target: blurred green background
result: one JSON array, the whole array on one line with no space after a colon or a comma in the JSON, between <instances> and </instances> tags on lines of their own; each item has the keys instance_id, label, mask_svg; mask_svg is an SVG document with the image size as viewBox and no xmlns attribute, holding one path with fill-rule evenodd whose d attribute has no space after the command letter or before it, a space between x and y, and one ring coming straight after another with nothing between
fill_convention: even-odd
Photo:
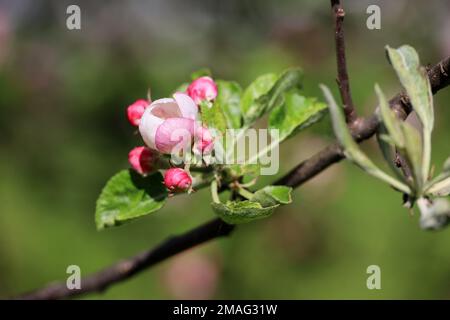
<instances>
[{"instance_id":1,"label":"blurred green background","mask_svg":"<svg viewBox=\"0 0 450 320\"><path fill-rule=\"evenodd\" d=\"M170 235L179 234L213 217L207 191L174 198L159 212L122 227L96 232L94 221L95 200L108 178L127 165L127 152L142 141L126 121L125 108L136 99L144 98L150 86L154 98L167 96L196 69L209 66L215 78L237 80L244 86L258 75L299 65L306 71L304 94L322 97L317 86L320 82L332 87L336 97L333 25L328 1L271 0L255 1L238 0L216 1L184 0L162 1L19 1L0 1L0 297L9 297L58 279L65 280L67 265L79 265L84 276L120 259L152 247ZM341 162L294 191L294 204L280 209L271 218L238 227L231 236L188 251L109 289L104 293L84 296L89 299L233 298L298 299L324 298L407 299L450 298L450 230L426 232L419 229L417 211L413 217L401 205L401 196L348 163ZM385 58L384 47L408 43L416 48L423 64L433 64L450 54L450 6L448 1L354 1L345 1L348 64L354 100L361 114L371 114L376 103L373 87L376 81L388 95L396 94L400 86ZM280 175L333 140L327 120L282 145ZM436 129L434 133L433 162L439 170L449 151L449 116L450 88L436 95ZM66 27L66 6L77 3L81 8L82 30L69 31ZM382 30L368 30L366 8L371 3L381 7ZM374 264L381 267L381 290L368 290L366 268ZM371 140L364 147L374 158L380 158L375 144ZM273 181L276 177L266 177L261 183Z\"/></svg>"}]
</instances>

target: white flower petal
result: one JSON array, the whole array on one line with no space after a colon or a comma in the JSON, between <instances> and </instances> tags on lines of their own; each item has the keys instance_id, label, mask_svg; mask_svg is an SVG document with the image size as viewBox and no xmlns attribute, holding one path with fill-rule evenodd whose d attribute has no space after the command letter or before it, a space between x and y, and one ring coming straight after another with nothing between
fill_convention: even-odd
<instances>
[{"instance_id":1,"label":"white flower petal","mask_svg":"<svg viewBox=\"0 0 450 320\"><path fill-rule=\"evenodd\" d=\"M173 95L180 110L182 115L184 118L188 118L194 120L196 120L198 116L198 108L194 101L193 101L191 97L184 93L183 93L178 92Z\"/></svg>"},{"instance_id":2,"label":"white flower petal","mask_svg":"<svg viewBox=\"0 0 450 320\"><path fill-rule=\"evenodd\" d=\"M180 109L177 103L174 99L170 98L162 98L164 99L159 99L153 102L149 107L149 108L154 117L155 116L159 118L164 119L176 117L182 117L182 114Z\"/></svg>"},{"instance_id":3,"label":"white flower petal","mask_svg":"<svg viewBox=\"0 0 450 320\"><path fill-rule=\"evenodd\" d=\"M140 133L146 145L152 149L156 149L155 140L156 132L158 128L164 121L162 118L157 117L152 114L152 110L149 106L145 111L140 121L139 128Z\"/></svg>"}]
</instances>

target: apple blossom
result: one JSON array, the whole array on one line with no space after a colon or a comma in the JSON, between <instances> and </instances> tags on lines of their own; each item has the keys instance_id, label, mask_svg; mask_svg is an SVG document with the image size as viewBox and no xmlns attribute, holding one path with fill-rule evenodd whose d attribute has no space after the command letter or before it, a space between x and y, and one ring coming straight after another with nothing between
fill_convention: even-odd
<instances>
[{"instance_id":1,"label":"apple blossom","mask_svg":"<svg viewBox=\"0 0 450 320\"><path fill-rule=\"evenodd\" d=\"M127 107L127 116L130 123L134 126L139 126L140 120L146 108L149 104L149 102L143 99L139 99L132 104Z\"/></svg>"},{"instance_id":2,"label":"apple blossom","mask_svg":"<svg viewBox=\"0 0 450 320\"><path fill-rule=\"evenodd\" d=\"M130 151L128 156L128 160L132 168L139 173L144 175L149 173L154 170L153 166L157 157L158 157L153 151L148 148L144 146L140 146L134 148Z\"/></svg>"},{"instance_id":3,"label":"apple blossom","mask_svg":"<svg viewBox=\"0 0 450 320\"><path fill-rule=\"evenodd\" d=\"M143 139L147 146L162 153L170 154L179 143L189 145L192 141L196 125L196 121L198 116L198 108L193 100L187 95L183 93L175 93L172 98L165 98L154 101L145 111L140 121L139 130Z\"/></svg>"},{"instance_id":4,"label":"apple blossom","mask_svg":"<svg viewBox=\"0 0 450 320\"><path fill-rule=\"evenodd\" d=\"M206 76L195 79L187 88L187 93L195 102L198 106L203 100L211 101L215 99L217 95L217 86L213 80L213 79L207 76Z\"/></svg>"},{"instance_id":5,"label":"apple blossom","mask_svg":"<svg viewBox=\"0 0 450 320\"><path fill-rule=\"evenodd\" d=\"M164 179L164 183L167 188L172 192L181 192L185 191L189 189L192 183L192 179L188 173L184 170L180 168L170 168L165 172Z\"/></svg>"}]
</instances>

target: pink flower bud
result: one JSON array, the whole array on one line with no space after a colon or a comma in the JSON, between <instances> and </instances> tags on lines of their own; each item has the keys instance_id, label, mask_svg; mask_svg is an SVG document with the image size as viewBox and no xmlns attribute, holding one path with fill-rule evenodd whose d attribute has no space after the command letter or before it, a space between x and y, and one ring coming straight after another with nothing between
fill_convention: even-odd
<instances>
[{"instance_id":1,"label":"pink flower bud","mask_svg":"<svg viewBox=\"0 0 450 320\"><path fill-rule=\"evenodd\" d=\"M189 85L187 89L187 93L195 102L198 106L203 100L211 101L215 99L217 95L217 86L212 78L205 76L199 78L195 80Z\"/></svg>"},{"instance_id":2,"label":"pink flower bud","mask_svg":"<svg viewBox=\"0 0 450 320\"><path fill-rule=\"evenodd\" d=\"M139 126L140 120L146 108L149 104L149 102L145 100L141 99L139 99L129 106L127 108L127 116L130 123L134 126Z\"/></svg>"},{"instance_id":3,"label":"pink flower bud","mask_svg":"<svg viewBox=\"0 0 450 320\"><path fill-rule=\"evenodd\" d=\"M210 132L207 128L203 127L201 127L196 130L196 147L197 151L203 154L207 154L210 153L214 146L214 140Z\"/></svg>"},{"instance_id":4,"label":"pink flower bud","mask_svg":"<svg viewBox=\"0 0 450 320\"><path fill-rule=\"evenodd\" d=\"M165 185L170 191L175 192L181 192L185 191L189 189L192 183L192 179L188 173L184 170L180 168L171 168L166 171L164 177L164 183Z\"/></svg>"},{"instance_id":5,"label":"pink flower bud","mask_svg":"<svg viewBox=\"0 0 450 320\"><path fill-rule=\"evenodd\" d=\"M143 146L139 146L141 147L136 147L132 149L129 153L128 158L130 164L132 168L142 175L147 174L154 170L153 166L157 155L148 148Z\"/></svg>"}]
</instances>

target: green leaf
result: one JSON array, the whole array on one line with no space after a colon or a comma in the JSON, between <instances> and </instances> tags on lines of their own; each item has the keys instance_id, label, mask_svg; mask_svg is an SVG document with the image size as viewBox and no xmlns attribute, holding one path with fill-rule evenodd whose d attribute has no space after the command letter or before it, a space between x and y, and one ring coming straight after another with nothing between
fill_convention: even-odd
<instances>
[{"instance_id":1,"label":"green leaf","mask_svg":"<svg viewBox=\"0 0 450 320\"><path fill-rule=\"evenodd\" d=\"M271 89L267 94L260 98L261 102L262 102L267 104L265 108L264 112L269 112L277 105L278 101L282 98L284 93L290 90L296 88L300 90L303 78L303 73L301 69L290 69L282 73L274 85Z\"/></svg>"},{"instance_id":2,"label":"green leaf","mask_svg":"<svg viewBox=\"0 0 450 320\"><path fill-rule=\"evenodd\" d=\"M448 175L447 177L434 183L428 190L428 193L434 196L446 196L450 195L450 178Z\"/></svg>"},{"instance_id":3,"label":"green leaf","mask_svg":"<svg viewBox=\"0 0 450 320\"><path fill-rule=\"evenodd\" d=\"M382 152L384 158L391 169L395 174L398 179L412 187L414 186L412 179L407 179L400 169L396 166L394 162L396 158L395 145L391 138L387 133L387 129L381 125L376 136L378 144Z\"/></svg>"},{"instance_id":4,"label":"green leaf","mask_svg":"<svg viewBox=\"0 0 450 320\"><path fill-rule=\"evenodd\" d=\"M241 108L244 115L248 113L250 110L255 108L256 100L262 96L268 93L273 86L277 80L277 75L273 73L271 73L260 76L256 79L247 87L243 93L241 103Z\"/></svg>"},{"instance_id":5,"label":"green leaf","mask_svg":"<svg viewBox=\"0 0 450 320\"><path fill-rule=\"evenodd\" d=\"M383 124L395 145L399 148L404 148L404 144L405 144L402 130L401 129L401 120L397 118L394 112L390 107L385 96L378 85L377 83L375 86L375 91L377 95L379 101L381 121L382 119Z\"/></svg>"},{"instance_id":6,"label":"green leaf","mask_svg":"<svg viewBox=\"0 0 450 320\"><path fill-rule=\"evenodd\" d=\"M251 200L237 201L228 201L226 204L214 202L211 204L216 214L224 221L231 224L236 224L245 223L270 216L279 205L288 204L292 202L291 194L292 188L284 186L267 186L255 192Z\"/></svg>"},{"instance_id":7,"label":"green leaf","mask_svg":"<svg viewBox=\"0 0 450 320\"><path fill-rule=\"evenodd\" d=\"M186 92L189 85L189 83L183 83L173 92Z\"/></svg>"},{"instance_id":8,"label":"green leaf","mask_svg":"<svg viewBox=\"0 0 450 320\"><path fill-rule=\"evenodd\" d=\"M419 131L407 122L401 122L401 128L403 133L405 145L403 154L406 158L408 165L411 169L414 176L414 182L416 190L420 194L422 191L424 182L422 172L422 158L423 160L422 140Z\"/></svg>"},{"instance_id":9,"label":"green leaf","mask_svg":"<svg viewBox=\"0 0 450 320\"><path fill-rule=\"evenodd\" d=\"M450 172L450 156L449 159L448 157L444 163L443 167L443 171L448 172Z\"/></svg>"},{"instance_id":10,"label":"green leaf","mask_svg":"<svg viewBox=\"0 0 450 320\"><path fill-rule=\"evenodd\" d=\"M413 181L415 190L419 193L421 192L424 182L422 174L422 140L419 131L408 123L397 118L393 110L391 110L385 97L378 85L376 85L375 90L378 97L380 109L380 113L383 124L384 129L388 132L390 140L397 149L400 154L405 158L408 165L413 171L414 181ZM379 142L385 156L387 152L387 146L383 146L383 142ZM392 168L392 159L387 159ZM394 173L399 171L394 169Z\"/></svg>"},{"instance_id":11,"label":"green leaf","mask_svg":"<svg viewBox=\"0 0 450 320\"><path fill-rule=\"evenodd\" d=\"M379 117L382 122L377 135L377 141L385 159L391 169L401 181L413 186L413 182L411 179L407 179L401 171L395 166L394 161L396 156L395 151L395 147L400 153L405 154L405 139L403 135L402 125L402 121L397 118L393 110L391 109L385 96L378 84L375 84L375 91L378 98L380 110Z\"/></svg>"},{"instance_id":12,"label":"green leaf","mask_svg":"<svg viewBox=\"0 0 450 320\"><path fill-rule=\"evenodd\" d=\"M212 74L210 69L208 68L202 68L192 73L191 74L191 79L192 81L204 76L211 76Z\"/></svg>"},{"instance_id":13,"label":"green leaf","mask_svg":"<svg viewBox=\"0 0 450 320\"><path fill-rule=\"evenodd\" d=\"M163 178L161 173L157 172L148 176L144 177L132 170L128 170L122 170L111 178L103 189L97 201L95 218L96 220L97 229L103 229L107 227L117 226L130 221L136 218L152 213L162 208L168 195L166 189L163 184Z\"/></svg>"},{"instance_id":14,"label":"green leaf","mask_svg":"<svg viewBox=\"0 0 450 320\"><path fill-rule=\"evenodd\" d=\"M225 167L225 171L226 173L230 178L230 180L236 180L242 176L246 176L249 180L256 178L260 175L261 168L260 164L230 164Z\"/></svg>"},{"instance_id":15,"label":"green leaf","mask_svg":"<svg viewBox=\"0 0 450 320\"><path fill-rule=\"evenodd\" d=\"M425 193L435 196L445 196L450 195L450 156L444 163L443 167L443 171L437 176L435 178L428 182L425 188Z\"/></svg>"},{"instance_id":16,"label":"green leaf","mask_svg":"<svg viewBox=\"0 0 450 320\"><path fill-rule=\"evenodd\" d=\"M219 104L208 102L210 101L202 101L200 104L202 124L206 126L211 129L216 129L219 133L223 134L226 132L227 126L226 119L224 114Z\"/></svg>"},{"instance_id":17,"label":"green leaf","mask_svg":"<svg viewBox=\"0 0 450 320\"><path fill-rule=\"evenodd\" d=\"M239 84L235 82L226 81L222 80L217 80L216 82L218 89L218 94L215 100L214 104L217 104L224 114L228 128L240 128L242 125L242 118L240 102L241 98L242 90Z\"/></svg>"},{"instance_id":18,"label":"green leaf","mask_svg":"<svg viewBox=\"0 0 450 320\"><path fill-rule=\"evenodd\" d=\"M422 177L422 181L426 181L429 176L431 157L431 135L434 124L433 100L430 83L425 68L421 67L418 55L414 48L405 44L397 49L386 46L387 53L390 61L395 70L400 81L406 90L412 105L423 125L423 142L422 167L421 171Z\"/></svg>"},{"instance_id":19,"label":"green leaf","mask_svg":"<svg viewBox=\"0 0 450 320\"><path fill-rule=\"evenodd\" d=\"M244 126L249 126L266 113L270 111L277 106L283 103L284 93L294 88L300 88L303 75L302 71L299 69L291 69L282 73L278 79L272 75L268 75L260 77L247 88L243 95L242 102L242 109L244 113Z\"/></svg>"},{"instance_id":20,"label":"green leaf","mask_svg":"<svg viewBox=\"0 0 450 320\"><path fill-rule=\"evenodd\" d=\"M287 92L285 95L285 100L284 104L277 106L271 113L269 119L269 129L279 129L279 138L280 142L319 121L324 115L327 110L326 103L318 102L316 98L307 98L296 92Z\"/></svg>"},{"instance_id":21,"label":"green leaf","mask_svg":"<svg viewBox=\"0 0 450 320\"><path fill-rule=\"evenodd\" d=\"M328 103L331 118L334 132L339 142L343 148L345 156L369 174L389 184L395 188L407 194L411 194L411 190L408 186L380 170L362 151L354 140L346 124L344 114L342 109L338 107L329 89L325 85L320 85L323 92Z\"/></svg>"},{"instance_id":22,"label":"green leaf","mask_svg":"<svg viewBox=\"0 0 450 320\"><path fill-rule=\"evenodd\" d=\"M229 201L225 204L212 202L211 204L214 211L221 219L230 224L234 224L247 223L259 219L265 218L271 215L276 207L278 207L278 205L266 207L263 207L260 203L247 200L243 201Z\"/></svg>"},{"instance_id":23,"label":"green leaf","mask_svg":"<svg viewBox=\"0 0 450 320\"><path fill-rule=\"evenodd\" d=\"M433 127L434 123L433 101L431 87L425 68L421 67L420 64L418 55L414 48L408 45L403 45L397 49L393 49L388 46L386 48L388 54L389 60L394 68L400 81L407 92L414 109L417 113L424 127L431 131Z\"/></svg>"},{"instance_id":24,"label":"green leaf","mask_svg":"<svg viewBox=\"0 0 450 320\"><path fill-rule=\"evenodd\" d=\"M267 207L282 204L290 204L292 201L291 193L293 188L284 186L267 186L255 192L253 197L251 201L259 202L263 207Z\"/></svg>"}]
</instances>

